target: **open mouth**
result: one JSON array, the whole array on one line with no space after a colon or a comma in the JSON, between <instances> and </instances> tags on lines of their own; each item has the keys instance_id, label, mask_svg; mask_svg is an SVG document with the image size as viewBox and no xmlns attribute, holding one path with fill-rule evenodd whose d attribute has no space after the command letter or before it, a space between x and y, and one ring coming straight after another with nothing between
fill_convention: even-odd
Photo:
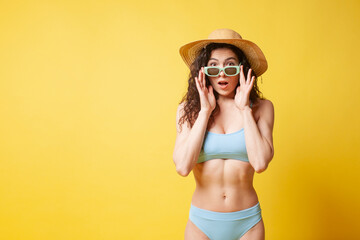
<instances>
[{"instance_id":1,"label":"open mouth","mask_svg":"<svg viewBox=\"0 0 360 240\"><path fill-rule=\"evenodd\" d=\"M222 86L227 86L228 84L229 83L225 81L221 81L217 83Z\"/></svg>"},{"instance_id":2,"label":"open mouth","mask_svg":"<svg viewBox=\"0 0 360 240\"><path fill-rule=\"evenodd\" d=\"M226 81L219 81L218 83L220 88L222 89L226 89L229 83Z\"/></svg>"}]
</instances>

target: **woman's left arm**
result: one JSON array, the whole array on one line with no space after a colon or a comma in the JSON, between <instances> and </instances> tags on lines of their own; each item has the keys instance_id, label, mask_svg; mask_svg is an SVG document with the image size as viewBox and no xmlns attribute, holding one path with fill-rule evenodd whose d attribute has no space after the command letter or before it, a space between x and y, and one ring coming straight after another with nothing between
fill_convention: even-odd
<instances>
[{"instance_id":1,"label":"woman's left arm","mask_svg":"<svg viewBox=\"0 0 360 240\"><path fill-rule=\"evenodd\" d=\"M249 161L257 173L261 173L267 169L268 165L272 159L274 154L273 141L272 135L274 122L274 109L273 105L271 101L265 99L261 105L258 110L260 114L258 122L256 124L251 108L247 106L242 110L240 110L244 120L244 130L246 145Z\"/></svg>"}]
</instances>

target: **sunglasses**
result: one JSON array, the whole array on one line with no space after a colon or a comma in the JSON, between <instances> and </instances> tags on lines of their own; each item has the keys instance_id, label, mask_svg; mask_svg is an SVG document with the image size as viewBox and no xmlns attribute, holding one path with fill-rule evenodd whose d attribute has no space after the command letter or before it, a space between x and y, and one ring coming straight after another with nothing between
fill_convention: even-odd
<instances>
[{"instance_id":1,"label":"sunglasses","mask_svg":"<svg viewBox=\"0 0 360 240\"><path fill-rule=\"evenodd\" d=\"M212 66L204 67L204 73L208 76L213 77L217 77L220 73L222 70L226 76L234 76L238 74L239 74L240 68L241 63L240 62L239 66L227 66L223 68L215 66Z\"/></svg>"}]
</instances>

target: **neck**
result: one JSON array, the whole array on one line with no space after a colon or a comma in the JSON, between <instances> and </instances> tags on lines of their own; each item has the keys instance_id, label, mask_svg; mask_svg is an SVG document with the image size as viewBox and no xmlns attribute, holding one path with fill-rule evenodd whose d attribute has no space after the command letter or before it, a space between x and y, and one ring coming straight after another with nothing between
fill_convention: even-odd
<instances>
[{"instance_id":1,"label":"neck","mask_svg":"<svg viewBox=\"0 0 360 240\"><path fill-rule=\"evenodd\" d=\"M225 96L226 95L221 95L219 94L218 96L218 100L216 101L220 104L234 103L232 102L234 102L235 92L235 91L230 94Z\"/></svg>"}]
</instances>

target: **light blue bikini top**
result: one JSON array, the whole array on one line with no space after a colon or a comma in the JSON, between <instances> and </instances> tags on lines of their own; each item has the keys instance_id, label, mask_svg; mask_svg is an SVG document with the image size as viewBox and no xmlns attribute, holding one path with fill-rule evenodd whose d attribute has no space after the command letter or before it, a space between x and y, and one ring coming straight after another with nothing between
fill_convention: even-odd
<instances>
[{"instance_id":1,"label":"light blue bikini top","mask_svg":"<svg viewBox=\"0 0 360 240\"><path fill-rule=\"evenodd\" d=\"M204 162L213 159L234 159L249 162L245 142L244 128L243 128L235 132L227 134L220 134L206 131L203 144L197 163ZM252 107L252 103L251 101L250 107Z\"/></svg>"}]
</instances>

